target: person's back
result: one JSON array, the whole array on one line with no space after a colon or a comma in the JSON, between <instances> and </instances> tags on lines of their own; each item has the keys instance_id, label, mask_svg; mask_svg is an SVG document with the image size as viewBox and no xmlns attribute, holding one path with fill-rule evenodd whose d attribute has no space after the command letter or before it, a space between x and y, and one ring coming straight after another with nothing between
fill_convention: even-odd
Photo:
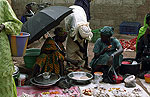
<instances>
[{"instance_id":1,"label":"person's back","mask_svg":"<svg viewBox=\"0 0 150 97\"><path fill-rule=\"evenodd\" d=\"M74 5L69 7L73 9L73 13L68 16L65 18L65 22L66 30L68 31L68 35L66 43L66 49L67 53L66 53L68 58L75 60L78 60L83 61L79 64L77 65L83 66L85 62L84 63L84 58L83 54L85 53L87 48L83 46L85 45L84 44L85 40L89 40L91 39L93 35L89 26L89 22L88 24L86 14L83 8L77 5Z\"/></svg>"}]
</instances>

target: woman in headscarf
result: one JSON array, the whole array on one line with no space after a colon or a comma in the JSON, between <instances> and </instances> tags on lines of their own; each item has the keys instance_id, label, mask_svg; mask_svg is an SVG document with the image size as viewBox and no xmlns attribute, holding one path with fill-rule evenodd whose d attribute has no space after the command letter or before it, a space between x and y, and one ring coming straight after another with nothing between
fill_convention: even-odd
<instances>
[{"instance_id":1,"label":"woman in headscarf","mask_svg":"<svg viewBox=\"0 0 150 97\"><path fill-rule=\"evenodd\" d=\"M103 72L104 74L108 72L108 70L109 66L113 65L114 69L117 69L121 63L122 59L123 58L121 54L123 51L123 49L119 41L119 40L114 37L112 37L113 33L114 33L114 29L113 28L108 26L104 26L99 32L100 32L101 38L97 39L97 40L94 47L93 51L94 53L94 57L91 62L90 65L92 68L92 73L99 71Z\"/></svg>"},{"instance_id":2,"label":"woman in headscarf","mask_svg":"<svg viewBox=\"0 0 150 97\"><path fill-rule=\"evenodd\" d=\"M64 75L65 71L64 73L65 68L64 65L64 61L67 61L73 64L76 64L77 62L78 61L72 60L70 59L65 57L66 50L65 49L63 43L66 39L67 35L67 31L66 33L62 27L57 27L54 32L55 36L52 38L47 38L43 45L41 49L41 53L39 57L36 59L36 63L34 69L33 76L35 76L37 74L45 72L53 72L57 74Z\"/></svg>"},{"instance_id":3,"label":"woman in headscarf","mask_svg":"<svg viewBox=\"0 0 150 97\"><path fill-rule=\"evenodd\" d=\"M13 10L7 0L0 0L0 14L1 12L0 17L0 97L17 97L17 92L14 80L12 76L14 71L14 66L11 54L10 46L9 41L7 36L8 34L15 35L19 35L19 34L21 30L22 24L16 16Z\"/></svg>"},{"instance_id":4,"label":"woman in headscarf","mask_svg":"<svg viewBox=\"0 0 150 97\"><path fill-rule=\"evenodd\" d=\"M66 39L67 35L67 31L66 33L65 30L61 27L57 27L54 32L55 36L53 38L60 48L60 51L62 51L62 53L66 53L66 51L64 47L63 43Z\"/></svg>"},{"instance_id":5,"label":"woman in headscarf","mask_svg":"<svg viewBox=\"0 0 150 97\"><path fill-rule=\"evenodd\" d=\"M64 57L60 52L57 46L56 45L55 41L50 37L48 37L44 43L41 49L41 54L40 54L38 58L37 56L36 62L34 67L33 76L37 76L35 75L45 72L52 72L58 74L62 74L63 71L61 67L62 67L64 59Z\"/></svg>"},{"instance_id":6,"label":"woman in headscarf","mask_svg":"<svg viewBox=\"0 0 150 97\"><path fill-rule=\"evenodd\" d=\"M144 78L144 73L148 73L146 72L150 70L150 64L149 66L150 62L150 14L148 14L150 13L146 14L144 21L144 26L140 28L137 40L136 49L136 59L138 62L142 62L141 74L142 76L140 77Z\"/></svg>"},{"instance_id":7,"label":"woman in headscarf","mask_svg":"<svg viewBox=\"0 0 150 97\"><path fill-rule=\"evenodd\" d=\"M139 31L136 43L136 53L137 51L137 45L139 40L141 36L143 36L148 28L150 29L150 22L149 24L150 20L150 13L148 13L145 15L144 22L144 26L141 27Z\"/></svg>"}]
</instances>

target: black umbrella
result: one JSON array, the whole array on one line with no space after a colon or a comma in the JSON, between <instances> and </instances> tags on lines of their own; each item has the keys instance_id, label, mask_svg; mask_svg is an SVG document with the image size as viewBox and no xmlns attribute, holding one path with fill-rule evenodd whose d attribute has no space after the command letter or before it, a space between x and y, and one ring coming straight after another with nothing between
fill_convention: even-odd
<instances>
[{"instance_id":1,"label":"black umbrella","mask_svg":"<svg viewBox=\"0 0 150 97\"><path fill-rule=\"evenodd\" d=\"M61 6L50 6L52 7L48 7L44 9L37 13L33 16L24 24L23 25L22 30L23 32L27 32L30 33L29 42L28 42L29 44L39 39L48 31L60 24L61 21L67 16L72 13L72 9L71 9L67 7Z\"/></svg>"}]
</instances>

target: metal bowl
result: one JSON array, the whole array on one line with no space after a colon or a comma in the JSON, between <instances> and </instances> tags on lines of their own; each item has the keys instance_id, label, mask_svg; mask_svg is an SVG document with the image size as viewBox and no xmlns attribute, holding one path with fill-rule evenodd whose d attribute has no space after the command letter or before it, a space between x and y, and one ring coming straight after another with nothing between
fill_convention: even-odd
<instances>
[{"instance_id":1,"label":"metal bowl","mask_svg":"<svg viewBox=\"0 0 150 97\"><path fill-rule=\"evenodd\" d=\"M68 77L76 83L79 84L86 84L90 83L90 82L93 77L94 76L90 73L86 72L72 72L68 74Z\"/></svg>"},{"instance_id":2,"label":"metal bowl","mask_svg":"<svg viewBox=\"0 0 150 97\"><path fill-rule=\"evenodd\" d=\"M34 78L31 78L30 81L33 85L39 88L45 89L49 88L54 84L40 84L34 81Z\"/></svg>"}]
</instances>

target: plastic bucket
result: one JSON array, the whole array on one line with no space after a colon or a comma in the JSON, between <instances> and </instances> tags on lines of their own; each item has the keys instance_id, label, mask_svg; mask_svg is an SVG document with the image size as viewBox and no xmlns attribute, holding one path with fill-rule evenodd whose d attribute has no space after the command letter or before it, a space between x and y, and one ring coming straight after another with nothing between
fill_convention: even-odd
<instances>
[{"instance_id":1,"label":"plastic bucket","mask_svg":"<svg viewBox=\"0 0 150 97\"><path fill-rule=\"evenodd\" d=\"M92 41L94 44L99 37L100 39L100 34L99 30L103 29L101 28L93 30L92 29L93 36L91 41Z\"/></svg>"},{"instance_id":2,"label":"plastic bucket","mask_svg":"<svg viewBox=\"0 0 150 97\"><path fill-rule=\"evenodd\" d=\"M24 57L22 58L24 58L25 66L25 67L30 69L33 68L34 63L35 65L36 59L40 54L41 50L40 48L29 48L31 49L27 49Z\"/></svg>"},{"instance_id":3,"label":"plastic bucket","mask_svg":"<svg viewBox=\"0 0 150 97\"><path fill-rule=\"evenodd\" d=\"M145 82L150 83L150 74L146 74L144 75L145 81Z\"/></svg>"},{"instance_id":4,"label":"plastic bucket","mask_svg":"<svg viewBox=\"0 0 150 97\"><path fill-rule=\"evenodd\" d=\"M26 52L26 48L28 43L28 41L30 34L25 32L20 32L20 34L18 35L8 35L9 40L11 49L12 56L16 57L20 57L24 56L25 52Z\"/></svg>"}]
</instances>

